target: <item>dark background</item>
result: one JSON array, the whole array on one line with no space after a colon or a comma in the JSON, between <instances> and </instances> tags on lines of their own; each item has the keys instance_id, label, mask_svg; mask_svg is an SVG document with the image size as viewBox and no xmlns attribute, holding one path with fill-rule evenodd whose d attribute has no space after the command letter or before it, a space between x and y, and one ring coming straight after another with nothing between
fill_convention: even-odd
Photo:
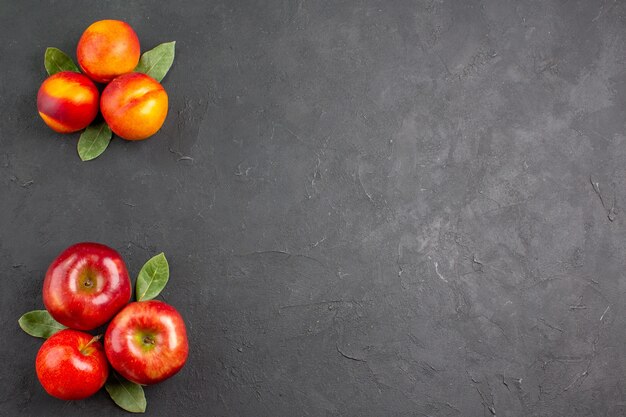
<instances>
[{"instance_id":1,"label":"dark background","mask_svg":"<svg viewBox=\"0 0 626 417\"><path fill-rule=\"evenodd\" d=\"M124 416L103 392L81 402L63 402L47 396L36 379L33 360L42 341L23 334L16 321L23 312L42 307L41 289L44 272L55 256L72 243L89 240L108 244L122 253L134 278L147 258L164 250L173 274L163 295L187 320L192 353L184 370L167 382L146 389L149 416L626 416L625 216L626 174L626 1L540 0L307 1L61 2L30 1L0 2L0 320L0 414L8 416ZM49 45L74 54L77 41L88 24L105 17L126 20L137 31L144 51L166 41L177 40L176 61L163 83L170 96L170 113L160 133L137 144L115 139L102 157L84 164L75 153L78 134L62 136L47 128L36 113L36 93L45 76L42 56Z\"/></svg>"}]
</instances>

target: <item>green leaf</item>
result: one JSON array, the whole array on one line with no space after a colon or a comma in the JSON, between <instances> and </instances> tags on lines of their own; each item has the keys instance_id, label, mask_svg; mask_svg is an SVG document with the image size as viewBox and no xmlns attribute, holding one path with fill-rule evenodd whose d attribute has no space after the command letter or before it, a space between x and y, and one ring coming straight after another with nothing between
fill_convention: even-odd
<instances>
[{"instance_id":1,"label":"green leaf","mask_svg":"<svg viewBox=\"0 0 626 417\"><path fill-rule=\"evenodd\" d=\"M18 322L21 328L27 333L32 336L48 339L48 338L57 332L66 328L55 320L52 317L46 310L33 310L21 316Z\"/></svg>"},{"instance_id":2,"label":"green leaf","mask_svg":"<svg viewBox=\"0 0 626 417\"><path fill-rule=\"evenodd\" d=\"M175 52L175 41L161 44L151 50L146 52L142 55L138 64L134 72L140 72L148 75L160 82L165 76L169 70L174 60Z\"/></svg>"},{"instance_id":3,"label":"green leaf","mask_svg":"<svg viewBox=\"0 0 626 417\"><path fill-rule=\"evenodd\" d=\"M167 283L169 278L169 266L164 253L160 253L146 262L139 273L136 284L136 297L137 301L143 301L155 298L163 289Z\"/></svg>"},{"instance_id":4,"label":"green leaf","mask_svg":"<svg viewBox=\"0 0 626 417\"><path fill-rule=\"evenodd\" d=\"M65 71L80 72L79 68L76 65L70 57L59 49L52 47L46 49L44 61L44 65L49 75L53 75L59 72Z\"/></svg>"},{"instance_id":5,"label":"green leaf","mask_svg":"<svg viewBox=\"0 0 626 417\"><path fill-rule=\"evenodd\" d=\"M77 147L78 153L82 161L88 161L94 159L103 153L108 146L112 137L112 132L109 127L105 122L94 124L88 127L80 136Z\"/></svg>"},{"instance_id":6,"label":"green leaf","mask_svg":"<svg viewBox=\"0 0 626 417\"><path fill-rule=\"evenodd\" d=\"M147 404L143 389L140 385L136 384L125 379L120 376L115 372L111 372L112 375L106 383L105 388L111 398L118 406L127 411L135 413L144 413L146 409Z\"/></svg>"}]
</instances>

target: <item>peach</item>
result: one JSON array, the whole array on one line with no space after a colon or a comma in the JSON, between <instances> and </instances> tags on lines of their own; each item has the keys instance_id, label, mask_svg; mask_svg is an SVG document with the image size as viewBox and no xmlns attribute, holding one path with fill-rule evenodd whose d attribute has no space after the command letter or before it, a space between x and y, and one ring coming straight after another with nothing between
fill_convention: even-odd
<instances>
[{"instance_id":1,"label":"peach","mask_svg":"<svg viewBox=\"0 0 626 417\"><path fill-rule=\"evenodd\" d=\"M108 84L102 93L100 103L102 115L113 132L120 137L127 140L142 140L156 133L161 127L167 115L168 109L168 96L165 90L159 82L144 73L132 73L118 77Z\"/></svg>"},{"instance_id":2,"label":"peach","mask_svg":"<svg viewBox=\"0 0 626 417\"><path fill-rule=\"evenodd\" d=\"M65 71L54 74L45 80L38 91L37 100L37 108L40 116L49 127L60 133L68 133L80 130L88 126L97 116L99 101L99 92L95 85L89 78L82 74L74 72Z\"/></svg>"},{"instance_id":3,"label":"peach","mask_svg":"<svg viewBox=\"0 0 626 417\"><path fill-rule=\"evenodd\" d=\"M135 32L127 23L116 20L102 20L94 23L85 30L78 43L77 50L77 59L82 71L93 80L100 83L107 83L116 77L133 71L139 62L140 54L140 42Z\"/></svg>"}]
</instances>

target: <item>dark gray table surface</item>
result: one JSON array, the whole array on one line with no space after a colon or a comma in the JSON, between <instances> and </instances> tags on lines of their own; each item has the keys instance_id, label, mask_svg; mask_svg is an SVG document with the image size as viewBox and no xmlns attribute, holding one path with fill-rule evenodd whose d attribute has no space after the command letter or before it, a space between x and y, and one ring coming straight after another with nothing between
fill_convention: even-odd
<instances>
[{"instance_id":1,"label":"dark gray table surface","mask_svg":"<svg viewBox=\"0 0 626 417\"><path fill-rule=\"evenodd\" d=\"M192 348L186 368L167 382L146 389L149 416L626 416L625 256L626 252L626 2L578 0L269 1L97 2L27 0L0 3L0 320L0 416L124 416L103 391L83 402L62 402L46 395L36 379L33 360L42 341L25 335L16 324L21 313L42 307L41 284L47 266L63 248L78 241L98 241L116 248L125 258L133 279L147 258L164 250L173 275L162 297L184 314ZM48 130L35 111L36 93L45 76L42 54L51 45L73 54L80 34L93 21L105 18L125 19L137 30L144 51L164 41L177 40L177 60L163 83L170 96L169 115L160 133L139 144L115 139L102 157L82 164L75 151L78 134L63 136Z\"/></svg>"}]
</instances>

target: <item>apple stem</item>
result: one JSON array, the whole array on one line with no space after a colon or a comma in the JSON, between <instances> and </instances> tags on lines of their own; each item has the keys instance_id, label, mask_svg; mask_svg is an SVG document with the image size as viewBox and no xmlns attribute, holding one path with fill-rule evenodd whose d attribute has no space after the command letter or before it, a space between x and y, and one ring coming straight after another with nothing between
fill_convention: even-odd
<instances>
[{"instance_id":1,"label":"apple stem","mask_svg":"<svg viewBox=\"0 0 626 417\"><path fill-rule=\"evenodd\" d=\"M92 338L80 351L82 354L86 354L87 353L86 351L90 345L91 345L102 338L102 334L100 334L93 337Z\"/></svg>"}]
</instances>

